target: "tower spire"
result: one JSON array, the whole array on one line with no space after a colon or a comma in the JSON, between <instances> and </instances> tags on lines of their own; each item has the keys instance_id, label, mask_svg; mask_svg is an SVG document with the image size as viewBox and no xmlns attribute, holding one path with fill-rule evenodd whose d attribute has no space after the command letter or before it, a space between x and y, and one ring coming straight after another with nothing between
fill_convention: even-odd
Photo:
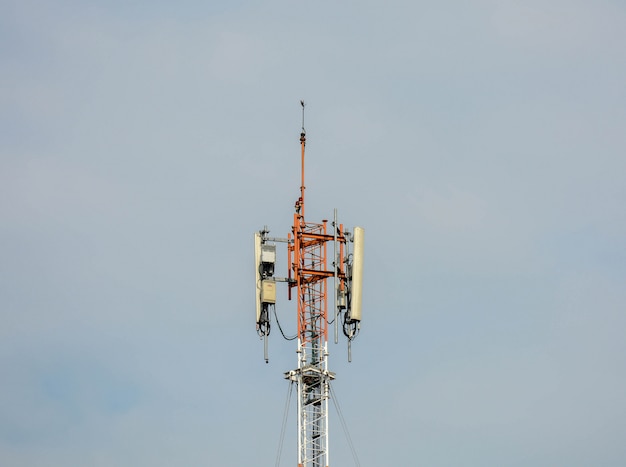
<instances>
[{"instance_id":1,"label":"tower spire","mask_svg":"<svg viewBox=\"0 0 626 467\"><path fill-rule=\"evenodd\" d=\"M300 101L302 108L302 130L300 135L301 153L301 177L300 196L299 201L300 207L300 211L303 221L304 217L305 177L305 155L306 137L306 133L304 125L305 105L304 101L302 100Z\"/></svg>"}]
</instances>

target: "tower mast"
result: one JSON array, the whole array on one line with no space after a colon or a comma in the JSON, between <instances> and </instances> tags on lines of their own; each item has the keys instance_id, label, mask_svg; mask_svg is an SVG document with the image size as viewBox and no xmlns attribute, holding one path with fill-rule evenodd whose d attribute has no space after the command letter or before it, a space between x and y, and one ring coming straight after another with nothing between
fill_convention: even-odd
<instances>
[{"instance_id":1,"label":"tower mast","mask_svg":"<svg viewBox=\"0 0 626 467\"><path fill-rule=\"evenodd\" d=\"M287 373L286 377L296 383L298 399L298 466L324 467L329 465L328 438L328 423L329 382L335 375L328 371L328 335L327 278L335 274L327 268L327 242L334 241L334 235L327 235L327 220L321 223L310 223L305 220L304 185L306 136L304 126L300 137L301 151L301 179L300 198L297 204L292 230L294 242L288 246L295 256L291 266L295 283L289 285L297 288L297 368Z\"/></svg>"},{"instance_id":2,"label":"tower mast","mask_svg":"<svg viewBox=\"0 0 626 467\"><path fill-rule=\"evenodd\" d=\"M296 202L292 229L287 239L276 239L268 237L266 228L255 235L255 254L257 269L257 330L265 341L265 357L267 362L267 339L270 327L270 308L275 306L275 282L287 282L290 300L295 289L297 305L297 367L285 373L285 378L297 386L297 467L329 467L329 433L328 416L330 384L336 375L328 370L328 332L329 322L341 320L349 343L357 334L360 326L361 312L362 228L356 227L353 235L345 231L342 224L337 224L336 214L329 233L328 220L313 224L305 220L305 157L306 135L304 127L304 102L300 101L303 111L302 131L300 136L301 154L301 175L300 196ZM275 256L271 241L286 241L288 256L288 279L273 278ZM331 321L328 312L328 278L334 278L335 308ZM328 242L333 244L333 259L328 263ZM354 253L350 254L348 245L356 239Z\"/></svg>"}]
</instances>

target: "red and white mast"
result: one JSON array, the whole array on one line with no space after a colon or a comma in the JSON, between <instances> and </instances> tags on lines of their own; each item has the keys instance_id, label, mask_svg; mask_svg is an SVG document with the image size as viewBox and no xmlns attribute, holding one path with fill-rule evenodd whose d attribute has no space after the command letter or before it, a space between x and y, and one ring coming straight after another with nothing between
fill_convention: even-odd
<instances>
[{"instance_id":1,"label":"red and white mast","mask_svg":"<svg viewBox=\"0 0 626 467\"><path fill-rule=\"evenodd\" d=\"M335 322L335 341L340 320L349 345L359 332L361 316L361 287L363 247L363 228L356 227L353 234L344 230L343 225L337 223L335 210L334 220L329 227L327 219L319 223L306 222L305 217L305 157L306 135L304 127L304 104L302 100L303 122L300 138L301 152L301 176L300 195L295 204L292 229L286 240L268 237L267 228L255 234L255 255L257 286L257 331L264 339L265 357L267 362L267 338L271 324L270 311L276 306L275 282L287 282L290 300L295 288L297 307L297 368L285 373L285 378L297 386L298 467L329 467L329 439L328 410L330 394L330 383L336 376L328 370L328 333L329 323ZM274 277L275 241L286 241L288 245L288 277L283 279ZM328 309L329 278L333 278L334 308L330 317ZM331 261L328 261L329 243L333 244Z\"/></svg>"}]
</instances>

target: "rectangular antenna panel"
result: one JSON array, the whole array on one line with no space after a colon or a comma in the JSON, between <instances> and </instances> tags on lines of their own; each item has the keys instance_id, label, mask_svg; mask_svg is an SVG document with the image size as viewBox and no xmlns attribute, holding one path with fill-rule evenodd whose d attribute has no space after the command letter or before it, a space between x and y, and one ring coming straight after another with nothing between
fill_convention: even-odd
<instances>
[{"instance_id":1,"label":"rectangular antenna panel","mask_svg":"<svg viewBox=\"0 0 626 467\"><path fill-rule=\"evenodd\" d=\"M352 320L361 321L362 293L363 267L364 228L359 227L355 227L353 241L354 245L353 250L352 280L351 295L351 302L350 317Z\"/></svg>"},{"instance_id":2,"label":"rectangular antenna panel","mask_svg":"<svg viewBox=\"0 0 626 467\"><path fill-rule=\"evenodd\" d=\"M255 268L255 293L256 315L256 322L258 323L260 319L261 315L261 304L260 300L261 290L261 277L260 273L261 257L261 237L260 233L256 232L254 239Z\"/></svg>"}]
</instances>

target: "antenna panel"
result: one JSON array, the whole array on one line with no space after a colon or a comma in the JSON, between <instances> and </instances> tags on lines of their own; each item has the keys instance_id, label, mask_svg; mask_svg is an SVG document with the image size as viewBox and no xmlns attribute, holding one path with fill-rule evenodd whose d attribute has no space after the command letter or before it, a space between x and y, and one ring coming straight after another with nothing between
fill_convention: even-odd
<instances>
[{"instance_id":1,"label":"antenna panel","mask_svg":"<svg viewBox=\"0 0 626 467\"><path fill-rule=\"evenodd\" d=\"M254 238L255 271L255 292L256 314L256 322L259 323L261 315L261 288L262 284L260 272L261 264L261 236L259 232L256 232Z\"/></svg>"},{"instance_id":2,"label":"antenna panel","mask_svg":"<svg viewBox=\"0 0 626 467\"><path fill-rule=\"evenodd\" d=\"M354 321L361 321L362 293L363 261L363 253L364 229L361 227L354 227L354 238L352 274L350 319Z\"/></svg>"}]
</instances>

